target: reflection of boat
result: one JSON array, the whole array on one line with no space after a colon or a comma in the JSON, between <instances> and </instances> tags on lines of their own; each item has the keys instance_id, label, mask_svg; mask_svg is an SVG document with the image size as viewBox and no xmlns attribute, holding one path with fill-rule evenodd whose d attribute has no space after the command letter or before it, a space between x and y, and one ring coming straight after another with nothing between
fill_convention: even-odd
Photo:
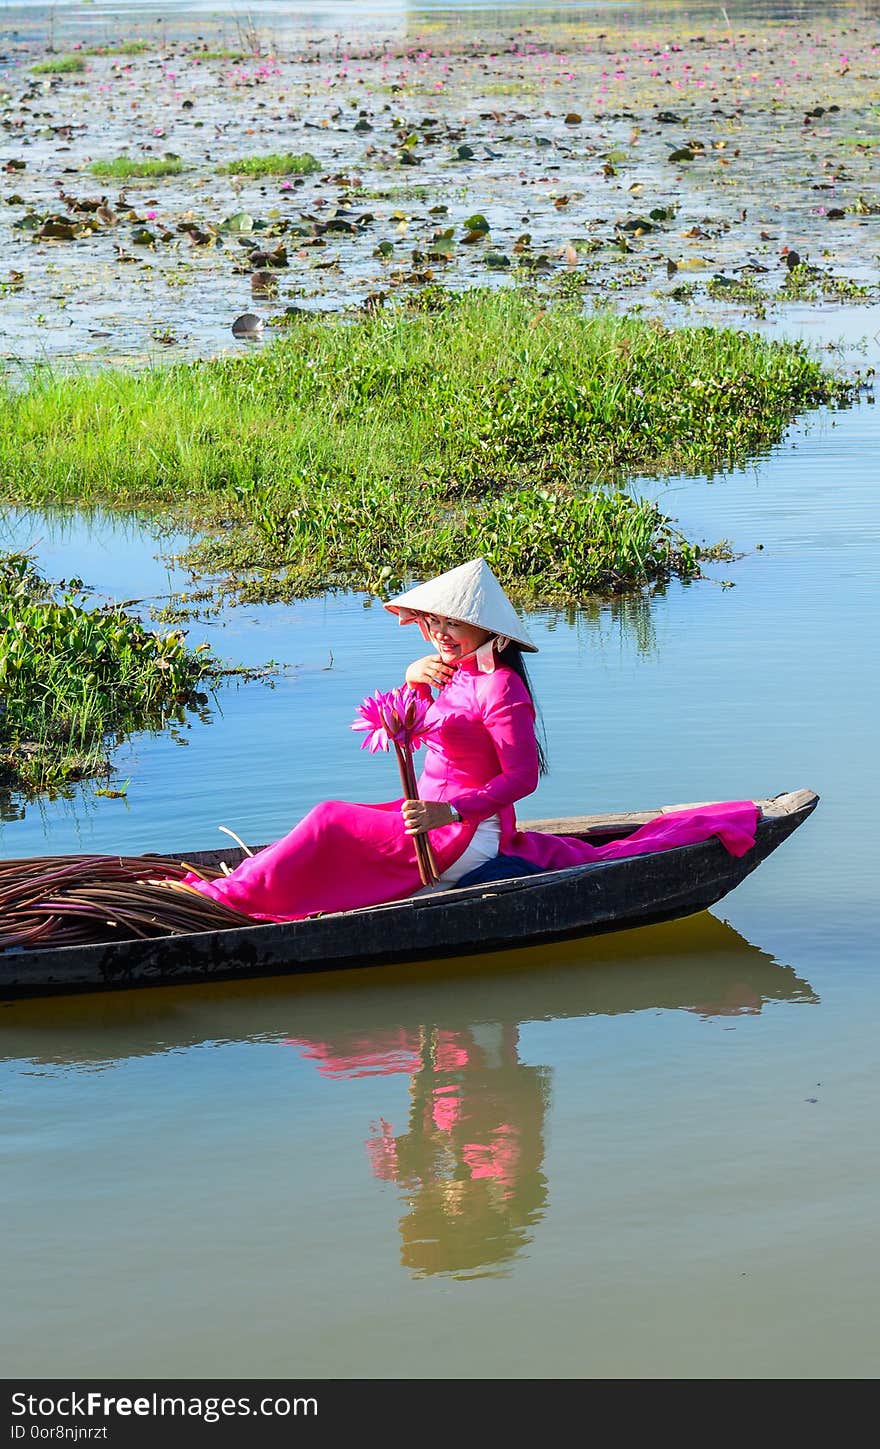
<instances>
[{"instance_id":1,"label":"reflection of boat","mask_svg":"<svg viewBox=\"0 0 880 1449\"><path fill-rule=\"evenodd\" d=\"M544 941L591 935L687 916L714 904L743 880L809 816L819 797L804 789L762 802L754 847L741 857L733 857L716 838L655 853L602 861L413 898L363 910L331 914L283 924L266 924L188 935L0 954L0 992L3 996L298 972L503 949ZM579 837L598 845L629 835L661 811L525 823L523 828ZM196 864L238 863L239 850L189 853L185 858Z\"/></svg>"},{"instance_id":2,"label":"reflection of boat","mask_svg":"<svg viewBox=\"0 0 880 1449\"><path fill-rule=\"evenodd\" d=\"M626 1014L649 1010L687 1010L708 1016L758 1013L767 1002L814 1003L817 999L809 984L708 912L683 920L580 941L546 943L493 956L461 956L452 961L423 963L417 972L404 965L389 965L366 974L357 970L246 981L217 981L208 988L183 986L157 993L140 991L19 1000L0 1011L0 1060L27 1060L44 1065L93 1067L186 1048L301 1037L316 1041L345 1036L345 1052L359 1057L361 1074L383 1073L388 1061L396 1059L397 1043L422 1030L426 1021L453 1021L468 1027L487 1021L516 1023Z\"/></svg>"}]
</instances>

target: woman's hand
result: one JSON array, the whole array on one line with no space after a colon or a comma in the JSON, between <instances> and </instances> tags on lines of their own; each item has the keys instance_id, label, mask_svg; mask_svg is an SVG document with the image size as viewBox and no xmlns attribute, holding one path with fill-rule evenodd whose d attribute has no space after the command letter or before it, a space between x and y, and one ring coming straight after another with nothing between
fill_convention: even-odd
<instances>
[{"instance_id":1,"label":"woman's hand","mask_svg":"<svg viewBox=\"0 0 880 1449\"><path fill-rule=\"evenodd\" d=\"M453 667L444 663L438 654L432 654L413 661L407 669L405 676L406 683L412 686L419 684L425 684L433 688L440 689L448 682L454 672Z\"/></svg>"},{"instance_id":2,"label":"woman's hand","mask_svg":"<svg viewBox=\"0 0 880 1449\"><path fill-rule=\"evenodd\" d=\"M407 799L403 802L401 811L407 835L422 834L437 828L453 823L452 808L445 802L428 801Z\"/></svg>"}]
</instances>

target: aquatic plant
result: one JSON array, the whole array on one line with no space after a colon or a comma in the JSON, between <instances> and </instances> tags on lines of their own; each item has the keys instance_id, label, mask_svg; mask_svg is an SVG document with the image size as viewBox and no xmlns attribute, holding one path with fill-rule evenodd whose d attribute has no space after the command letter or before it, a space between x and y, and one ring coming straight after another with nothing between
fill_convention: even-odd
<instances>
[{"instance_id":1,"label":"aquatic plant","mask_svg":"<svg viewBox=\"0 0 880 1449\"><path fill-rule=\"evenodd\" d=\"M89 56L112 55L116 54L125 55L138 55L146 53L153 48L147 40L132 40L85 47L81 53Z\"/></svg>"},{"instance_id":2,"label":"aquatic plant","mask_svg":"<svg viewBox=\"0 0 880 1449\"><path fill-rule=\"evenodd\" d=\"M88 170L93 175L106 178L123 179L138 177L147 177L154 178L179 174L185 170L183 161L177 157L153 158L135 158L125 155L105 160L96 160L90 163Z\"/></svg>"},{"instance_id":3,"label":"aquatic plant","mask_svg":"<svg viewBox=\"0 0 880 1449\"><path fill-rule=\"evenodd\" d=\"M706 284L706 293L711 299L741 306L747 309L758 318L764 318L770 297L758 284L751 280L743 278L731 278L723 274L717 274Z\"/></svg>"},{"instance_id":4,"label":"aquatic plant","mask_svg":"<svg viewBox=\"0 0 880 1449\"><path fill-rule=\"evenodd\" d=\"M813 301L822 298L829 301L851 301L870 300L873 290L849 278L836 275L822 268L803 262L799 262L788 270L778 295L781 300Z\"/></svg>"},{"instance_id":5,"label":"aquatic plant","mask_svg":"<svg viewBox=\"0 0 880 1449\"><path fill-rule=\"evenodd\" d=\"M218 667L205 645L190 651L181 632L154 633L117 605L89 608L79 579L57 587L42 577L26 553L0 553L0 787L27 795L62 790L69 782L109 771L108 748L131 731L160 727L170 718L183 718L186 709L205 705L208 699L198 688Z\"/></svg>"},{"instance_id":6,"label":"aquatic plant","mask_svg":"<svg viewBox=\"0 0 880 1449\"><path fill-rule=\"evenodd\" d=\"M397 759L402 787L406 798L415 800L419 797L412 752L420 747L435 728L427 718L432 700L420 695L409 684L386 692L379 691L364 700L359 708L358 717L350 728L366 733L361 748L369 748L371 753L381 750L388 751L393 744ZM430 843L425 835L417 834L413 841L423 886L433 884L439 879L436 863Z\"/></svg>"},{"instance_id":7,"label":"aquatic plant","mask_svg":"<svg viewBox=\"0 0 880 1449\"><path fill-rule=\"evenodd\" d=\"M218 174L241 175L256 177L270 175L305 175L321 169L321 163L310 153L306 152L301 154L283 153L276 153L232 160L217 167Z\"/></svg>"},{"instance_id":8,"label":"aquatic plant","mask_svg":"<svg viewBox=\"0 0 880 1449\"><path fill-rule=\"evenodd\" d=\"M392 744L413 750L419 749L433 730L426 717L432 701L423 697L408 685L384 692L378 691L364 700L358 710L358 717L352 725L352 730L366 733L361 747L374 753L380 750L387 752Z\"/></svg>"},{"instance_id":9,"label":"aquatic plant","mask_svg":"<svg viewBox=\"0 0 880 1449\"><path fill-rule=\"evenodd\" d=\"M66 56L50 57L40 62L35 63L31 68L32 72L36 74L55 74L80 73L86 71L86 62L80 55L68 55Z\"/></svg>"}]
</instances>

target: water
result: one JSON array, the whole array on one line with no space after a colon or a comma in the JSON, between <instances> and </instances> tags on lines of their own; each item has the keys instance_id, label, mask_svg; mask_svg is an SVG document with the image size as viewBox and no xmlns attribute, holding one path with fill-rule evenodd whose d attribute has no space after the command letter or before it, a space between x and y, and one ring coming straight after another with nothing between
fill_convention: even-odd
<instances>
[{"instance_id":1,"label":"water","mask_svg":"<svg viewBox=\"0 0 880 1449\"><path fill-rule=\"evenodd\" d=\"M867 1148L876 1124L877 898L872 834L876 808L879 417L871 405L807 419L767 458L724 478L643 483L692 537L729 538L743 557L645 600L529 617L552 768L523 815L611 810L814 787L823 797L814 817L711 915L605 938L412 967L0 1005L0 1184L10 1239L0 1317L0 1361L8 1375L644 1377L872 1377L877 1371L876 1163ZM243 608L190 629L235 663L282 662L275 686L223 687L211 723L133 741L115 756L128 800L96 799L89 788L0 821L2 855L216 846L221 823L260 844L326 795L379 799L397 792L393 765L361 754L347 727L363 694L397 681L420 644L371 601L350 595L269 608ZM4 514L0 546L32 544L52 575L80 574L111 597L161 599L183 581L156 553L175 547L136 522ZM793 320L820 344L865 342L864 363L877 362L877 308L809 309ZM105 9L57 6L58 26L110 25ZM8 6L23 32L46 24L36 7Z\"/></svg>"},{"instance_id":2,"label":"water","mask_svg":"<svg viewBox=\"0 0 880 1449\"><path fill-rule=\"evenodd\" d=\"M691 534L729 537L746 555L693 586L673 586L639 607L529 618L541 651L533 663L554 766L524 814L613 809L813 787L823 799L811 821L710 916L607 938L430 966L8 1005L0 1009L5 1212L17 1235L5 1276L2 1358L8 1372L357 1376L866 1376L874 1372L876 1166L865 1150L879 1104L875 1057L877 899L874 866L876 673L870 668L877 590L878 414L866 406L809 420L766 460L714 483L680 479L654 488ZM261 842L328 793L378 799L395 793L387 760L364 757L346 727L362 694L395 680L417 644L377 606L349 597L235 612L214 646L254 662L271 655L295 666L275 687L221 692L222 717L184 738L136 740L121 762L130 800L49 804L1 828L4 854L216 844L218 822ZM169 578L130 525L114 531L92 529L89 581L126 595L167 592ZM59 573L86 557L83 531L42 523L41 555ZM35 522L6 519L6 536L34 537Z\"/></svg>"}]
</instances>

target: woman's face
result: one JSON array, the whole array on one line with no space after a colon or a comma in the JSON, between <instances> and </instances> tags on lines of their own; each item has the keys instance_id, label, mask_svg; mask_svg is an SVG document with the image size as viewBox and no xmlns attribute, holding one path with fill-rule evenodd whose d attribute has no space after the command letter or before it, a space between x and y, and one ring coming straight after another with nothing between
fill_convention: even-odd
<instances>
[{"instance_id":1,"label":"woman's face","mask_svg":"<svg viewBox=\"0 0 880 1449\"><path fill-rule=\"evenodd\" d=\"M426 614L424 617L431 641L444 663L453 664L460 659L473 653L484 643L492 637L491 632L473 625L433 614Z\"/></svg>"}]
</instances>

